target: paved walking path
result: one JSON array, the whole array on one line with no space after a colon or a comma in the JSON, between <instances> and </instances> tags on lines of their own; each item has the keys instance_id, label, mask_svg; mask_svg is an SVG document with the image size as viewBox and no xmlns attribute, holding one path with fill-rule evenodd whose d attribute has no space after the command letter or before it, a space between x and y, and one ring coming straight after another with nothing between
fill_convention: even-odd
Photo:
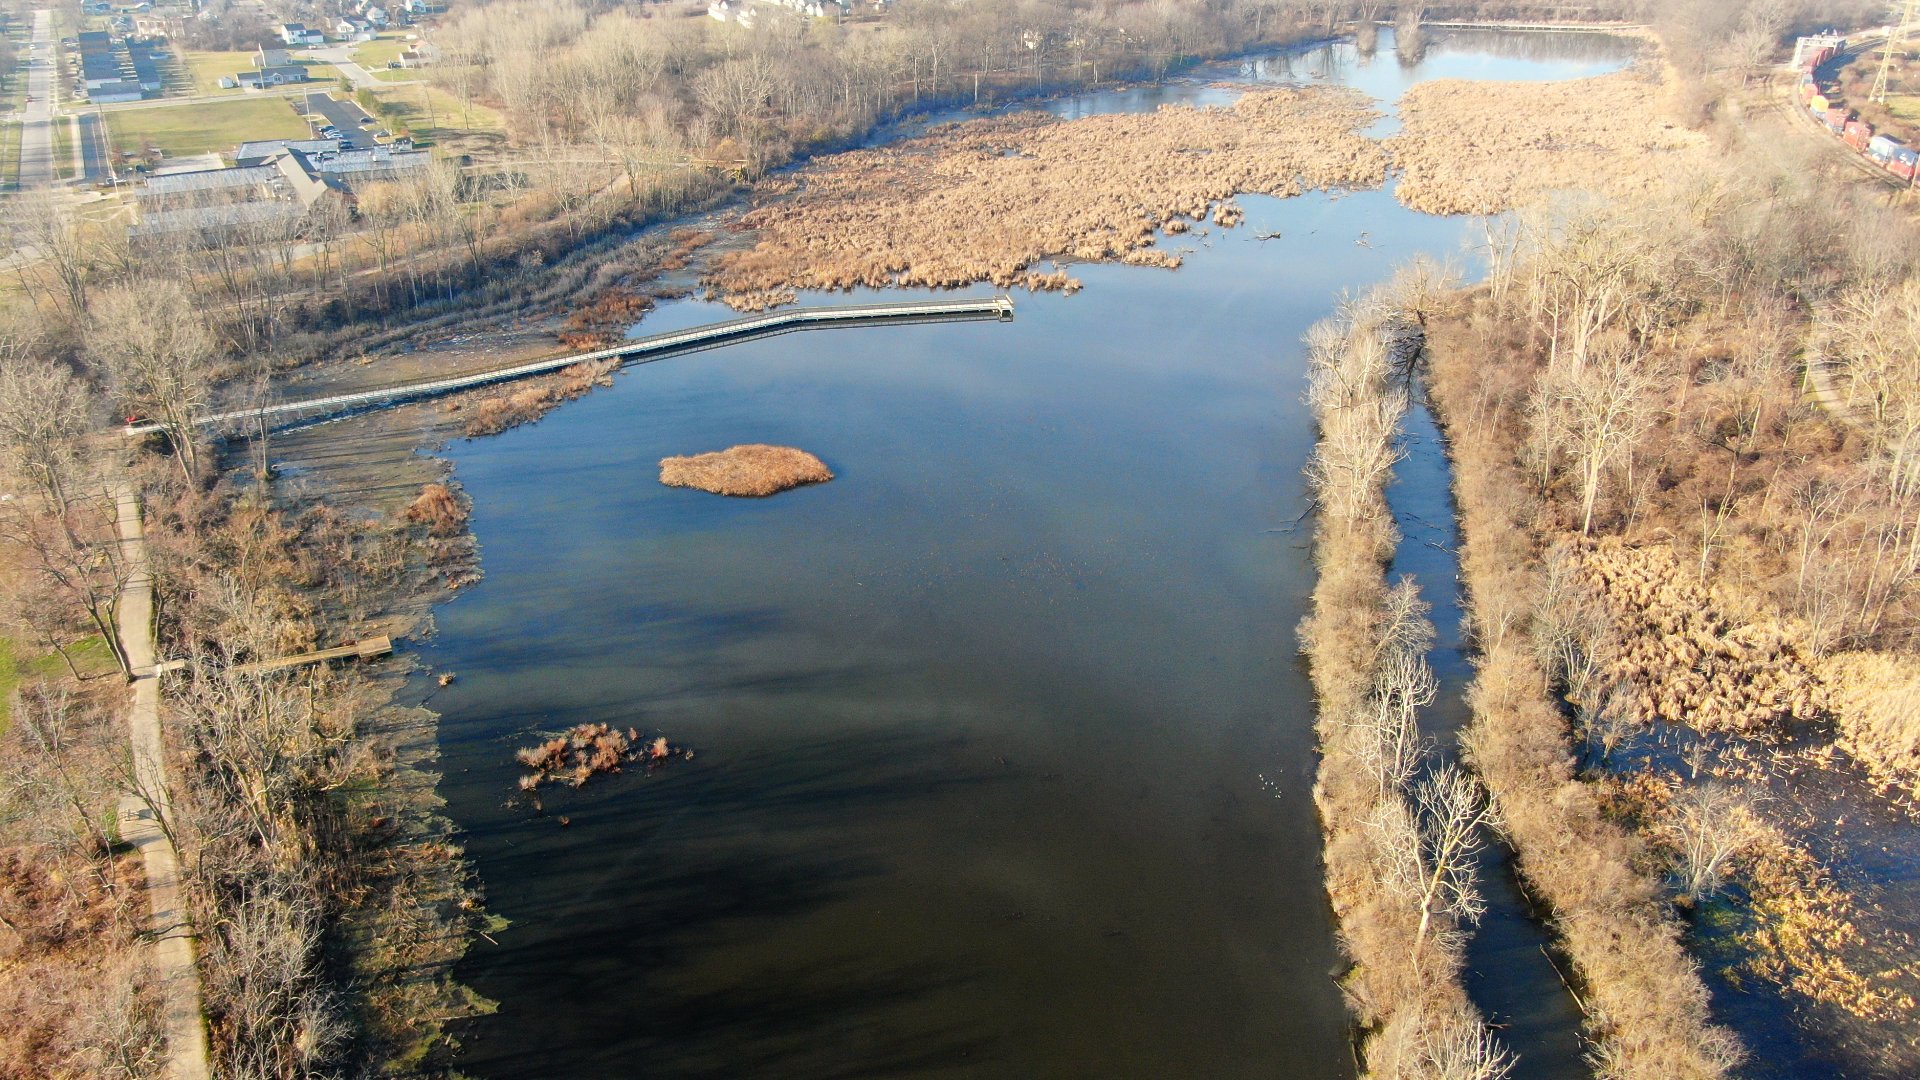
<instances>
[{"instance_id":1,"label":"paved walking path","mask_svg":"<svg viewBox=\"0 0 1920 1080\"><path fill-rule=\"evenodd\" d=\"M130 666L135 674L129 716L135 783L149 798L127 795L120 802L121 837L140 851L145 867L154 947L151 962L160 982L168 1051L167 1080L212 1080L196 960L196 944L186 914L177 858L173 844L155 817L155 809L168 820L172 816L159 714L159 686L155 666L152 587L139 500L130 488L122 486L116 493L121 553L130 572L118 607L118 626Z\"/></svg>"}]
</instances>

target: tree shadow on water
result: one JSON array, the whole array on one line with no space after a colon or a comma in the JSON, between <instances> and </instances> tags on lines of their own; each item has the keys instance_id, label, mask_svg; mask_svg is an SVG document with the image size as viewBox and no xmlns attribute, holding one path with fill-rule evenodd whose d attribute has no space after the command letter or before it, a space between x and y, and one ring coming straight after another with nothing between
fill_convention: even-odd
<instances>
[{"instance_id":1,"label":"tree shadow on water","mask_svg":"<svg viewBox=\"0 0 1920 1080\"><path fill-rule=\"evenodd\" d=\"M481 842L480 867L498 908L515 925L474 948L457 976L501 1004L500 1013L465 1025L460 1068L475 1076L852 1077L937 1072L944 1065L982 1065L991 1033L964 1030L964 1019L939 1004L979 976L934 940L927 955L889 956L872 942L838 936L809 916L887 885L895 835L865 828L926 812L920 802L1008 776L1006 769L961 763L954 738L905 726L886 731L808 738L778 753L704 768L693 761L616 792L565 792L569 828L547 819ZM878 919L900 898L875 894Z\"/></svg>"}]
</instances>

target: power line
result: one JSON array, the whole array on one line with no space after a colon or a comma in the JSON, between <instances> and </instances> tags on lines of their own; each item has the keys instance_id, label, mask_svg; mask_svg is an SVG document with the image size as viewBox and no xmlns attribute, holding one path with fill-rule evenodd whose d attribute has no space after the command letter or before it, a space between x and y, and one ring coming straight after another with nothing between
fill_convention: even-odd
<instances>
[{"instance_id":1,"label":"power line","mask_svg":"<svg viewBox=\"0 0 1920 1080\"><path fill-rule=\"evenodd\" d=\"M1888 97L1890 76L1895 53L1899 52L1904 59L1910 26L1920 18L1920 0L1903 0L1902 4L1895 8L1896 22L1889 30L1883 50L1882 62L1869 96L1871 102L1885 103Z\"/></svg>"}]
</instances>

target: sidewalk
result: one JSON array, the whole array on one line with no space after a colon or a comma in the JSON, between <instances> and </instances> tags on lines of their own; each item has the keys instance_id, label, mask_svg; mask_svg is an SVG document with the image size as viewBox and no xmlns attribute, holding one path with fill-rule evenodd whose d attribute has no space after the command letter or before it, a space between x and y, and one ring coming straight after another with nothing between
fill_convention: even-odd
<instances>
[{"instance_id":1,"label":"sidewalk","mask_svg":"<svg viewBox=\"0 0 1920 1080\"><path fill-rule=\"evenodd\" d=\"M141 852L145 870L154 944L152 963L160 982L168 1047L167 1076L170 1080L211 1080L205 1022L196 964L196 943L185 913L176 852L147 801L129 793L120 801L121 836ZM118 610L119 631L134 675L129 720L135 782L165 818L172 818L159 717L159 686L155 666L152 583L138 497L124 485L116 491L121 550L130 572Z\"/></svg>"}]
</instances>

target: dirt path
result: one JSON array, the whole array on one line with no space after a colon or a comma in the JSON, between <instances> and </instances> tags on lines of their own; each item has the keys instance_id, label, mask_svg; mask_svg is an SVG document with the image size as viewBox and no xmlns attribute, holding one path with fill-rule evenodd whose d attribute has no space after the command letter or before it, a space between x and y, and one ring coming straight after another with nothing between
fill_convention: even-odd
<instances>
[{"instance_id":1,"label":"dirt path","mask_svg":"<svg viewBox=\"0 0 1920 1080\"><path fill-rule=\"evenodd\" d=\"M159 980L168 1048L166 1076L171 1080L211 1080L208 1049L196 962L196 944L185 912L176 850L159 821L172 816L159 717L159 685L155 664L152 587L139 500L130 487L122 486L115 492L122 554L130 571L116 616L134 679L128 715L135 781L141 794L124 795L119 806L122 838L142 853L151 910L152 963Z\"/></svg>"}]
</instances>

